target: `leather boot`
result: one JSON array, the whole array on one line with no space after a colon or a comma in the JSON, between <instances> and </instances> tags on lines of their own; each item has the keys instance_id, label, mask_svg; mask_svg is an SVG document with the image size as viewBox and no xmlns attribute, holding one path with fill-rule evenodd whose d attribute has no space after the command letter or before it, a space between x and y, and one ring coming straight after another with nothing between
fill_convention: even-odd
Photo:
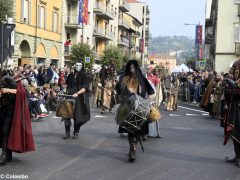
<instances>
[{"instance_id":1,"label":"leather boot","mask_svg":"<svg viewBox=\"0 0 240 180\"><path fill-rule=\"evenodd\" d=\"M3 150L0 160L0 166L2 166L6 164L7 160L7 154L6 150Z\"/></svg>"},{"instance_id":2,"label":"leather boot","mask_svg":"<svg viewBox=\"0 0 240 180\"><path fill-rule=\"evenodd\" d=\"M233 163L237 162L237 157L236 156L233 158L225 157L225 161L228 163Z\"/></svg>"},{"instance_id":3,"label":"leather boot","mask_svg":"<svg viewBox=\"0 0 240 180\"><path fill-rule=\"evenodd\" d=\"M7 161L11 161L12 159L12 151L8 149L7 150Z\"/></svg>"},{"instance_id":4,"label":"leather boot","mask_svg":"<svg viewBox=\"0 0 240 180\"><path fill-rule=\"evenodd\" d=\"M72 138L73 139L77 139L78 137L78 133L74 133L74 134Z\"/></svg>"},{"instance_id":5,"label":"leather boot","mask_svg":"<svg viewBox=\"0 0 240 180\"><path fill-rule=\"evenodd\" d=\"M136 144L134 143L128 143L130 144L129 155L129 162L132 162L136 160Z\"/></svg>"},{"instance_id":6,"label":"leather boot","mask_svg":"<svg viewBox=\"0 0 240 180\"><path fill-rule=\"evenodd\" d=\"M70 126L65 126L65 136L64 134L63 139L69 139L70 137Z\"/></svg>"}]
</instances>

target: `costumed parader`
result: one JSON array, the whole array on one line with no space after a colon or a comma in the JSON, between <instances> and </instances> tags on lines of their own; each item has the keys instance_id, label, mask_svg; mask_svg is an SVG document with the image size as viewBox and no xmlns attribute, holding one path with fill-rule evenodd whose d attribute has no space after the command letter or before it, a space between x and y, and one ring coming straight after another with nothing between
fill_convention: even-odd
<instances>
[{"instance_id":1,"label":"costumed parader","mask_svg":"<svg viewBox=\"0 0 240 180\"><path fill-rule=\"evenodd\" d=\"M137 99L151 98L153 97L150 96L154 94L154 90L148 81L143 75L139 66L138 62L135 60L129 60L126 65L126 67L122 75L120 76L119 81L116 86L116 90L117 92L121 97L122 101L119 107L125 107L124 106L124 103L127 103L128 106L130 101L131 105L131 106L135 106L136 104L136 99L133 100L133 103L131 103L131 98L135 96L136 97L137 95ZM133 162L136 158L136 147L139 140L141 144L140 136L147 135L148 133L148 121L144 121L144 124L141 125L141 128L137 128L137 130L135 131L131 131L131 128L126 128L126 127L128 123L127 122L125 127L119 122L118 122L120 125L119 129L119 133L128 133L129 151L129 155L128 153L129 158L129 162ZM126 116L126 111L130 111L133 109L137 109L134 107L130 107L131 109L126 109L126 110L123 108L123 113L121 115ZM138 115L142 116L143 112L140 112L131 118L137 118ZM145 103L139 103L141 107ZM121 111L117 110L119 114L116 116L121 116L119 115ZM143 119L145 118L141 118L139 119Z\"/></svg>"},{"instance_id":2,"label":"costumed parader","mask_svg":"<svg viewBox=\"0 0 240 180\"><path fill-rule=\"evenodd\" d=\"M35 151L35 147L33 137L30 116L28 102L25 89L20 80L16 80L8 75L4 75L1 80L1 89L0 94L1 92L0 103L0 145L2 149L2 153L0 159L0 165L5 165L7 162L12 160L12 152L20 153L24 153L30 151Z\"/></svg>"},{"instance_id":3,"label":"costumed parader","mask_svg":"<svg viewBox=\"0 0 240 180\"><path fill-rule=\"evenodd\" d=\"M240 167L240 115L240 110L239 106L240 102L240 60L237 60L233 65L231 71L232 79L228 79L228 78L224 79L225 86L224 92L225 98L228 108L225 118L224 132L225 134L224 145L226 145L230 137L233 141L234 147L235 157L231 158L227 157L225 158L226 162L232 163L236 163L237 166Z\"/></svg>"},{"instance_id":4,"label":"costumed parader","mask_svg":"<svg viewBox=\"0 0 240 180\"><path fill-rule=\"evenodd\" d=\"M160 78L157 76L156 71L157 70L152 70L151 72L150 68L147 72L147 78L150 82L150 83L155 91L154 105L158 110L162 100L162 92ZM160 127L159 120L158 120L154 122L149 124L149 132L148 137L162 138L163 137L160 133Z\"/></svg>"},{"instance_id":5,"label":"costumed parader","mask_svg":"<svg viewBox=\"0 0 240 180\"><path fill-rule=\"evenodd\" d=\"M73 135L72 139L77 139L79 134L80 128L80 127L86 123L90 120L90 114L91 116L90 108L89 95L90 97L89 84L90 84L89 79L86 73L83 65L81 62L77 62L74 66L74 72L68 75L66 82L67 87L66 91L67 95L72 95L75 99L74 107L73 112L74 128ZM68 139L70 138L71 118L64 118L63 116L62 120L64 121L65 127L65 134L63 137L64 139Z\"/></svg>"}]
</instances>

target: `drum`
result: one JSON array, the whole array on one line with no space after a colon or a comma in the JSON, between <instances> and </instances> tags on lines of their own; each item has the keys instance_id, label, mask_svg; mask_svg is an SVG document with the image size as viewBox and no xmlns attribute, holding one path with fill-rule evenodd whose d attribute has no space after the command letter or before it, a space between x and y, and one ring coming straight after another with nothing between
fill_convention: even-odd
<instances>
[{"instance_id":1,"label":"drum","mask_svg":"<svg viewBox=\"0 0 240 180\"><path fill-rule=\"evenodd\" d=\"M129 132L134 133L141 129L141 128L145 123L147 121L147 117L150 111L151 104L150 103L148 100L141 97L136 94L135 94L131 96L127 99L127 100L120 104L119 108L117 109L117 113L115 118L117 123L118 124Z\"/></svg>"},{"instance_id":2,"label":"drum","mask_svg":"<svg viewBox=\"0 0 240 180\"><path fill-rule=\"evenodd\" d=\"M57 117L68 118L73 118L74 110L74 102L72 100L68 100L64 99L60 101L57 107L56 111L56 115Z\"/></svg>"}]
</instances>

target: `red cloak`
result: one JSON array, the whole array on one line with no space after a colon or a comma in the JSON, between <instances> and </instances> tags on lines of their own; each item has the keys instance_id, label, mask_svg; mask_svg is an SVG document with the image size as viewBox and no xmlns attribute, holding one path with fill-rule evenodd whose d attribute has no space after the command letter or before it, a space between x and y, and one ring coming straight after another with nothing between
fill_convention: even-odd
<instances>
[{"instance_id":1,"label":"red cloak","mask_svg":"<svg viewBox=\"0 0 240 180\"><path fill-rule=\"evenodd\" d=\"M27 98L26 99L26 94L25 89L22 84L20 80L17 84L17 92L16 97L15 106L12 124L9 136L8 141L7 147L13 151L20 153L22 153L30 151L35 151L35 149L32 131L30 116Z\"/></svg>"}]
</instances>

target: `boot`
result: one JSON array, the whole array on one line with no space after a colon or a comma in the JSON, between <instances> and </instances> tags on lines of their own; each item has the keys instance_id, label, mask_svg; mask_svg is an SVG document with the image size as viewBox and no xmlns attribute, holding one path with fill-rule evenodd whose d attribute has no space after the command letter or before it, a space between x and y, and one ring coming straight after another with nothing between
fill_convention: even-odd
<instances>
[{"instance_id":1,"label":"boot","mask_svg":"<svg viewBox=\"0 0 240 180\"><path fill-rule=\"evenodd\" d=\"M129 156L129 162L132 162L136 160L136 144L134 143L130 143Z\"/></svg>"},{"instance_id":2,"label":"boot","mask_svg":"<svg viewBox=\"0 0 240 180\"><path fill-rule=\"evenodd\" d=\"M237 157L236 156L233 158L225 157L225 161L228 163L233 163L237 162Z\"/></svg>"},{"instance_id":3,"label":"boot","mask_svg":"<svg viewBox=\"0 0 240 180\"><path fill-rule=\"evenodd\" d=\"M3 150L0 160L0 166L2 166L6 164L7 160L7 154L5 150Z\"/></svg>"},{"instance_id":4,"label":"boot","mask_svg":"<svg viewBox=\"0 0 240 180\"><path fill-rule=\"evenodd\" d=\"M65 126L65 136L64 134L63 139L69 139L70 137L70 126Z\"/></svg>"},{"instance_id":5,"label":"boot","mask_svg":"<svg viewBox=\"0 0 240 180\"><path fill-rule=\"evenodd\" d=\"M8 149L7 150L7 161L11 161L12 159L12 151Z\"/></svg>"},{"instance_id":6,"label":"boot","mask_svg":"<svg viewBox=\"0 0 240 180\"><path fill-rule=\"evenodd\" d=\"M78 133L74 133L74 134L72 138L73 139L77 139L78 137Z\"/></svg>"}]
</instances>

